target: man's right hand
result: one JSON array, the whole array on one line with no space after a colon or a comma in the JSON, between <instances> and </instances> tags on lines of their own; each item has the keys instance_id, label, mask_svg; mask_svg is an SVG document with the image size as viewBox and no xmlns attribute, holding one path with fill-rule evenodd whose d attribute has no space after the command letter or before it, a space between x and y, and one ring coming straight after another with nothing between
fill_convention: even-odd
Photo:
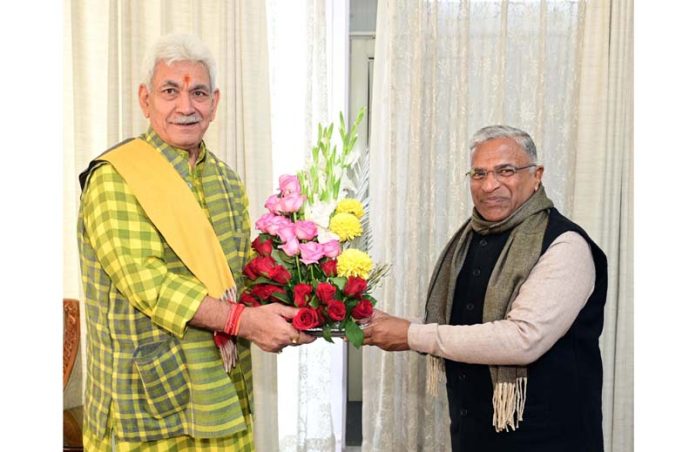
<instances>
[{"instance_id":1,"label":"man's right hand","mask_svg":"<svg viewBox=\"0 0 696 452\"><path fill-rule=\"evenodd\" d=\"M278 352L288 345L298 345L313 342L316 338L296 330L288 320L292 319L299 309L277 303L272 303L258 307L248 307L243 311L239 320L239 331L238 335L251 341L264 351L271 352Z\"/></svg>"}]
</instances>

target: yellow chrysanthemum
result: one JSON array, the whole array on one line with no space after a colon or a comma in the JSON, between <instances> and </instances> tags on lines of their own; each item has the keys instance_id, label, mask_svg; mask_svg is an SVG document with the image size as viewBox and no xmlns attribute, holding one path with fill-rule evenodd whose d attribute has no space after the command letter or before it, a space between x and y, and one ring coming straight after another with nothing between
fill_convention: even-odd
<instances>
[{"instance_id":1,"label":"yellow chrysanthemum","mask_svg":"<svg viewBox=\"0 0 696 452\"><path fill-rule=\"evenodd\" d=\"M365 279L367 279L373 267L373 263L370 257L365 252L355 249L345 249L337 258L337 270L338 276L344 277L355 276Z\"/></svg>"},{"instance_id":2,"label":"yellow chrysanthemum","mask_svg":"<svg viewBox=\"0 0 696 452\"><path fill-rule=\"evenodd\" d=\"M356 199L351 198L347 198L338 202L336 209L336 213L350 213L354 215L359 219L364 215L364 209L362 203Z\"/></svg>"},{"instance_id":3,"label":"yellow chrysanthemum","mask_svg":"<svg viewBox=\"0 0 696 452\"><path fill-rule=\"evenodd\" d=\"M352 239L361 235L362 235L362 227L359 219L354 215L350 213L336 213L331 219L329 225L330 231L338 235L341 242Z\"/></svg>"}]
</instances>

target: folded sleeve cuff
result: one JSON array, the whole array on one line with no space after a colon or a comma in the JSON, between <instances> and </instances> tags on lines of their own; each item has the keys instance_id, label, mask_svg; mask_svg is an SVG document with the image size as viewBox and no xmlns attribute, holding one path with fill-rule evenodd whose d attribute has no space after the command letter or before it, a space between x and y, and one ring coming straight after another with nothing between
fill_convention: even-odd
<instances>
[{"instance_id":1,"label":"folded sleeve cuff","mask_svg":"<svg viewBox=\"0 0 696 452\"><path fill-rule=\"evenodd\" d=\"M171 332L180 338L184 335L187 324L194 316L208 292L204 285L194 278L168 273L161 287L158 301L154 307L151 318L154 323L163 328Z\"/></svg>"}]
</instances>

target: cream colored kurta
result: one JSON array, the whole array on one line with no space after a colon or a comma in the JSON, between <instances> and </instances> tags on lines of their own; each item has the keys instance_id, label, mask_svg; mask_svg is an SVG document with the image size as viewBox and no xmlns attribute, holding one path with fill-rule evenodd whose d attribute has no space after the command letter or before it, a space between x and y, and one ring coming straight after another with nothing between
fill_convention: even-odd
<instances>
[{"instance_id":1,"label":"cream colored kurta","mask_svg":"<svg viewBox=\"0 0 696 452\"><path fill-rule=\"evenodd\" d=\"M411 323L408 332L408 344L412 350L430 354L455 361L473 364L498 365L528 365L543 355L567 332L594 290L595 270L590 247L580 235L574 232L566 232L555 239L533 268L528 278L522 286L505 319L474 325L444 325Z\"/></svg>"}]
</instances>

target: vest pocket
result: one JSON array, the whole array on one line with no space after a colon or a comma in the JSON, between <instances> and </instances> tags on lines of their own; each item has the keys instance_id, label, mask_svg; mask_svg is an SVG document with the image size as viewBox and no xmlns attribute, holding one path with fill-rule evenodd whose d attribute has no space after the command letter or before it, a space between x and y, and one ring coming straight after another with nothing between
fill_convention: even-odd
<instances>
[{"instance_id":1,"label":"vest pocket","mask_svg":"<svg viewBox=\"0 0 696 452\"><path fill-rule=\"evenodd\" d=\"M190 392L187 377L187 373L182 350L180 344L174 338L160 342L146 344L137 348L134 354L134 363L144 389L148 410L153 417L161 419L184 409L190 400Z\"/></svg>"}]
</instances>

